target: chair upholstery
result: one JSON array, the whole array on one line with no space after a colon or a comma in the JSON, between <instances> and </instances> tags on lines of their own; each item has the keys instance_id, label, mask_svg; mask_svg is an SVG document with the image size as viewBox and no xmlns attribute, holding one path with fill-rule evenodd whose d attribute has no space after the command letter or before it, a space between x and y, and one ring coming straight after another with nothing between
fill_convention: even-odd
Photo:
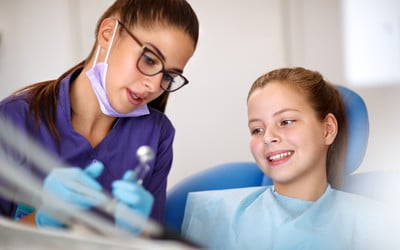
<instances>
[{"instance_id":1,"label":"chair upholstery","mask_svg":"<svg viewBox=\"0 0 400 250\"><path fill-rule=\"evenodd\" d=\"M272 180L267 176L262 173L254 162L228 162L207 169L188 177L177 184L167 192L166 213L165 222L167 227L178 232L180 232L188 193L194 191L214 190L255 186L268 185L272 185ZM341 86L337 86L344 103L349 126L348 131L349 136L348 143L347 155L345 163L345 174L349 175L359 167L364 157L366 151L369 133L369 127L368 112L365 104L362 98L356 93L348 88Z\"/></svg>"},{"instance_id":2,"label":"chair upholstery","mask_svg":"<svg viewBox=\"0 0 400 250\"><path fill-rule=\"evenodd\" d=\"M348 88L341 86L337 86L344 104L347 118L348 122L348 136L349 134L348 143L347 156L345 164L345 173L348 175L355 171L361 164L366 152L368 142L369 132L369 120L367 108L362 98L356 93Z\"/></svg>"}]
</instances>

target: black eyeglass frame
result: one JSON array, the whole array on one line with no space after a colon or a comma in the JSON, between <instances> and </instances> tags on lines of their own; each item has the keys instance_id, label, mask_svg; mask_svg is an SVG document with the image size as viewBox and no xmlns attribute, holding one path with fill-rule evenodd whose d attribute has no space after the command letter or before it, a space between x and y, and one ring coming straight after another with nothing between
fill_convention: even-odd
<instances>
[{"instance_id":1,"label":"black eyeglass frame","mask_svg":"<svg viewBox=\"0 0 400 250\"><path fill-rule=\"evenodd\" d=\"M142 49L143 50L141 54L138 58L136 65L137 69L143 74L149 76L153 76L162 73L165 75L169 73L172 73L182 78L183 79L183 83L178 87L172 90L167 88L163 86L162 82L165 80L169 87L172 84L171 81L166 80L162 79L160 83L161 88L165 91L170 92L175 92L189 83L188 79L179 72L175 71L167 71L165 70L163 61L157 53L147 47L119 20L117 20L118 23L127 33ZM151 74L146 73L141 70L139 66L139 62L146 52L148 52L152 54L160 61L162 68L158 72Z\"/></svg>"}]
</instances>

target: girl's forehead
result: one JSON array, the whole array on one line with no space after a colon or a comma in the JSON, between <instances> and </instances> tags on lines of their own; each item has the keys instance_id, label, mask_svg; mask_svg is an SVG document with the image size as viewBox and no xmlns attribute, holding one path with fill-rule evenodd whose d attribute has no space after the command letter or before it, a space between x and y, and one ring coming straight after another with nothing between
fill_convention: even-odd
<instances>
[{"instance_id":1,"label":"girl's forehead","mask_svg":"<svg viewBox=\"0 0 400 250\"><path fill-rule=\"evenodd\" d=\"M293 86L289 84L276 81L272 81L274 82L270 82L264 86L254 90L250 96L249 100L254 99L268 101L273 102L282 100L283 101L293 101L300 100L305 101L306 99L304 92Z\"/></svg>"},{"instance_id":2,"label":"girl's forehead","mask_svg":"<svg viewBox=\"0 0 400 250\"><path fill-rule=\"evenodd\" d=\"M271 82L263 87L255 90L253 92L250 96L248 102L248 107L249 111L275 112L281 109L298 109L311 108L309 103L305 97L304 92L300 91L296 88L287 84L283 84L278 82Z\"/></svg>"}]
</instances>

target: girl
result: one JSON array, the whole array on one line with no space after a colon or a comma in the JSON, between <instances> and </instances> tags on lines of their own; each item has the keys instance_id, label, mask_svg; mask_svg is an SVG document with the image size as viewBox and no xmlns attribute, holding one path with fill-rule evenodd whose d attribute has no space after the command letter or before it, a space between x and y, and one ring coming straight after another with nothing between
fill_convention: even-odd
<instances>
[{"instance_id":1,"label":"girl","mask_svg":"<svg viewBox=\"0 0 400 250\"><path fill-rule=\"evenodd\" d=\"M248 109L248 126L251 134L250 147L254 158L261 171L274 180L272 186L202 192L189 194L182 230L185 235L204 244L211 249L373 249L382 248L382 237L385 227L381 214L383 210L378 204L360 196L338 191L342 183L344 158L346 149L347 126L344 108L339 94L335 87L323 79L319 73L302 68L284 68L272 71L258 78L250 89L247 101Z\"/></svg>"},{"instance_id":2,"label":"girl","mask_svg":"<svg viewBox=\"0 0 400 250\"><path fill-rule=\"evenodd\" d=\"M90 54L86 59L63 74L58 79L34 84L26 87L0 102L0 114L22 130L35 138L45 149L59 157L72 168L54 170L45 179L44 190L53 193L58 197L80 207L88 208L98 204L101 200L94 201L75 191L67 184L71 181L79 181L89 188L99 191L103 189L112 192L119 202L126 204L132 209L159 222L163 222L167 179L173 159L172 147L175 131L172 124L164 113L169 93L179 89L189 82L182 74L185 66L194 53L198 41L199 25L196 15L190 5L184 0L116 0L99 19L96 29L96 41ZM149 145L155 153L155 159L150 162L150 171L144 179L142 186L128 180L129 173L138 163L135 152L142 145ZM3 215L19 219L32 211L22 204L2 199L0 205L0 210ZM45 208L52 205L43 200L43 205L39 212L30 214L40 226L62 226L62 223L45 212Z\"/></svg>"}]
</instances>

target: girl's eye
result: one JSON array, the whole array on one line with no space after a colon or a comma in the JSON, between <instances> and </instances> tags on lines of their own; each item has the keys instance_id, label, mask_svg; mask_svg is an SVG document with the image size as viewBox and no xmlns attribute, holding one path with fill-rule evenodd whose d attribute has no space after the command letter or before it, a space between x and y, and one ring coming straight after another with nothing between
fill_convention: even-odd
<instances>
[{"instance_id":1,"label":"girl's eye","mask_svg":"<svg viewBox=\"0 0 400 250\"><path fill-rule=\"evenodd\" d=\"M283 120L281 123L282 126L285 126L293 124L295 121L296 120Z\"/></svg>"},{"instance_id":2,"label":"girl's eye","mask_svg":"<svg viewBox=\"0 0 400 250\"><path fill-rule=\"evenodd\" d=\"M261 128L253 128L255 129L251 129L251 134L253 135L262 134L264 130Z\"/></svg>"}]
</instances>

